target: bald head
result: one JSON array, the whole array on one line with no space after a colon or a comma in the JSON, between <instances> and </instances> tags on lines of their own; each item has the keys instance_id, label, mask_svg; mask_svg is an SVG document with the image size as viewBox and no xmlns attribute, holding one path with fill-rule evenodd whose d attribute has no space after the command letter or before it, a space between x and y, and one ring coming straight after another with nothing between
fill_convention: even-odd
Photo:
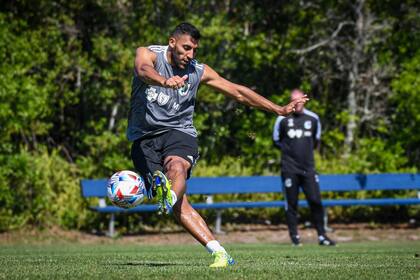
<instances>
[{"instance_id":1,"label":"bald head","mask_svg":"<svg viewBox=\"0 0 420 280\"><path fill-rule=\"evenodd\" d=\"M290 100L291 98L291 101L301 98L306 94L302 91L298 89L294 89L293 91L292 89ZM295 112L299 113L303 111L304 107L305 106L301 103L298 103L295 108Z\"/></svg>"}]
</instances>

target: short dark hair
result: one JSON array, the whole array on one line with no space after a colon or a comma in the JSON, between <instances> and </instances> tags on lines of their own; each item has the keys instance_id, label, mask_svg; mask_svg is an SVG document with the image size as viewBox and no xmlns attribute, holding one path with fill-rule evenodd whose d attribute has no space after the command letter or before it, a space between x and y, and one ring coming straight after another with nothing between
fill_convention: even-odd
<instances>
[{"instance_id":1,"label":"short dark hair","mask_svg":"<svg viewBox=\"0 0 420 280\"><path fill-rule=\"evenodd\" d=\"M199 31L196 27L189 23L185 22L183 22L175 27L175 28L170 34L171 37L175 37L183 34L187 34L191 36L194 40L198 41L201 37L201 35Z\"/></svg>"}]
</instances>

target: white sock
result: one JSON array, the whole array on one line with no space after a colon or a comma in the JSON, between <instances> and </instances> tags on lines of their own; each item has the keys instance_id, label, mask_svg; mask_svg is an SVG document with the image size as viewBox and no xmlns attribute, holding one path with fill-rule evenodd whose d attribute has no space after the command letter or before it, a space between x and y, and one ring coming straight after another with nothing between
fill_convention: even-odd
<instances>
[{"instance_id":1,"label":"white sock","mask_svg":"<svg viewBox=\"0 0 420 280\"><path fill-rule=\"evenodd\" d=\"M172 198L172 205L171 206L175 205L175 204L177 201L177 197L176 193L172 190L170 190Z\"/></svg>"},{"instance_id":2,"label":"white sock","mask_svg":"<svg viewBox=\"0 0 420 280\"><path fill-rule=\"evenodd\" d=\"M210 254L211 253L212 253L220 251L226 252L226 251L220 244L217 240L212 240L206 244L206 248Z\"/></svg>"}]
</instances>

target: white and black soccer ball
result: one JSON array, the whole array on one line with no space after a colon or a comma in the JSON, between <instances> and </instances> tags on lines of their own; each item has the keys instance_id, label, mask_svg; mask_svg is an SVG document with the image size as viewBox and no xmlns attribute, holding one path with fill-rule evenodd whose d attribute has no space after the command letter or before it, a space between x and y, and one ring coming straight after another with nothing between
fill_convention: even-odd
<instances>
[{"instance_id":1,"label":"white and black soccer ball","mask_svg":"<svg viewBox=\"0 0 420 280\"><path fill-rule=\"evenodd\" d=\"M108 197L113 204L120 207L125 208L131 208L136 206L143 202L146 195L146 190L144 181L142 177L136 173L132 171L126 170L117 172L112 175L108 181L107 190Z\"/></svg>"}]
</instances>

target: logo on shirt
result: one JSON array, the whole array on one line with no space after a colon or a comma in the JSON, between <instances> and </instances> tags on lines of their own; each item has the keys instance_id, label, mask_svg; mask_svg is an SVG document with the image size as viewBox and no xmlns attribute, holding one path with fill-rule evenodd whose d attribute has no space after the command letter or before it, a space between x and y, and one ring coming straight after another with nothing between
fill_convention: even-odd
<instances>
[{"instance_id":1,"label":"logo on shirt","mask_svg":"<svg viewBox=\"0 0 420 280\"><path fill-rule=\"evenodd\" d=\"M293 127L294 125L294 120L292 119L288 119L288 127Z\"/></svg>"},{"instance_id":2,"label":"logo on shirt","mask_svg":"<svg viewBox=\"0 0 420 280\"><path fill-rule=\"evenodd\" d=\"M179 104L175 102L172 106L172 110L176 112L177 111L180 109L180 104Z\"/></svg>"},{"instance_id":3,"label":"logo on shirt","mask_svg":"<svg viewBox=\"0 0 420 280\"><path fill-rule=\"evenodd\" d=\"M305 121L304 124L304 128L307 129L311 129L312 127L312 122L310 121Z\"/></svg>"},{"instance_id":4,"label":"logo on shirt","mask_svg":"<svg viewBox=\"0 0 420 280\"><path fill-rule=\"evenodd\" d=\"M187 95L191 85L190 83L185 83L183 87L179 89L178 90L178 94L181 96L185 96Z\"/></svg>"},{"instance_id":5,"label":"logo on shirt","mask_svg":"<svg viewBox=\"0 0 420 280\"><path fill-rule=\"evenodd\" d=\"M167 94L163 92L160 92L157 98L157 101L160 106L163 106L168 103L168 102L170 98L171 97Z\"/></svg>"},{"instance_id":6,"label":"logo on shirt","mask_svg":"<svg viewBox=\"0 0 420 280\"><path fill-rule=\"evenodd\" d=\"M310 131L304 131L304 136L307 137L311 137L312 136L312 132Z\"/></svg>"},{"instance_id":7,"label":"logo on shirt","mask_svg":"<svg viewBox=\"0 0 420 280\"><path fill-rule=\"evenodd\" d=\"M146 95L147 99L149 102L153 102L157 100L158 94L156 90L156 88L150 87L146 89Z\"/></svg>"},{"instance_id":8,"label":"logo on shirt","mask_svg":"<svg viewBox=\"0 0 420 280\"><path fill-rule=\"evenodd\" d=\"M301 138L303 134L303 130L301 129L290 129L287 131L287 135L290 137L288 138Z\"/></svg>"}]
</instances>

